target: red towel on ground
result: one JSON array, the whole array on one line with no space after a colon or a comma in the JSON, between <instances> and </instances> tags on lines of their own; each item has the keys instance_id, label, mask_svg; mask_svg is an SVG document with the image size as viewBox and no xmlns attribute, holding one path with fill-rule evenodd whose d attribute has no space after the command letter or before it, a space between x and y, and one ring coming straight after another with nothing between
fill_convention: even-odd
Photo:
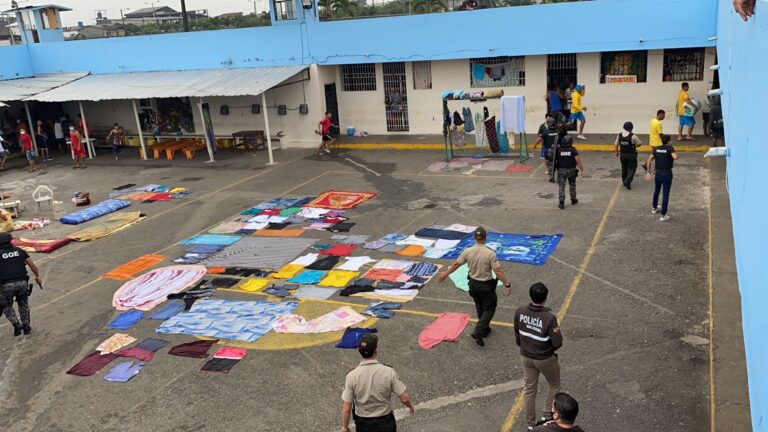
<instances>
[{"instance_id":1,"label":"red towel on ground","mask_svg":"<svg viewBox=\"0 0 768 432\"><path fill-rule=\"evenodd\" d=\"M324 251L319 252L322 254L337 256L350 256L352 252L356 247L355 245L335 244L330 248Z\"/></svg>"},{"instance_id":2,"label":"red towel on ground","mask_svg":"<svg viewBox=\"0 0 768 432\"><path fill-rule=\"evenodd\" d=\"M461 334L470 320L470 315L461 313L444 313L439 315L437 319L431 323L423 330L419 336L419 346L424 349L429 349L445 341L455 342Z\"/></svg>"},{"instance_id":3,"label":"red towel on ground","mask_svg":"<svg viewBox=\"0 0 768 432\"><path fill-rule=\"evenodd\" d=\"M140 348L132 347L134 348L124 348L114 353L121 357L127 357L136 359L142 361L146 362L151 361L154 355L154 352L145 350Z\"/></svg>"},{"instance_id":4,"label":"red towel on ground","mask_svg":"<svg viewBox=\"0 0 768 432\"><path fill-rule=\"evenodd\" d=\"M67 374L81 376L91 376L95 374L117 357L117 354L112 353L103 355L98 351L94 351L79 362L66 372Z\"/></svg>"}]
</instances>

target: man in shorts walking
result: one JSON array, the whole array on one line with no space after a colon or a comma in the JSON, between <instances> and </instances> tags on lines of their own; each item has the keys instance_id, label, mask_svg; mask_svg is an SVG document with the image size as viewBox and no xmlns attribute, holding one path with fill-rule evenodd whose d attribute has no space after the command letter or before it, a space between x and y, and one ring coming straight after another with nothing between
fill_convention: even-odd
<instances>
[{"instance_id":1,"label":"man in shorts walking","mask_svg":"<svg viewBox=\"0 0 768 432\"><path fill-rule=\"evenodd\" d=\"M322 139L321 143L315 154L322 155L323 150L326 153L330 154L331 152L328 146L336 141L330 134L330 127L338 127L338 125L333 124L331 120L332 114L328 110L322 120L318 124L318 128L317 133L321 135Z\"/></svg>"},{"instance_id":2,"label":"man in shorts walking","mask_svg":"<svg viewBox=\"0 0 768 432\"><path fill-rule=\"evenodd\" d=\"M575 126L580 122L578 125L578 132L577 139L584 140L588 139L583 134L583 132L586 120L584 112L588 108L582 104L582 99L585 93L585 85L576 85L574 90L571 95L571 103L570 116L568 123Z\"/></svg>"}]
</instances>

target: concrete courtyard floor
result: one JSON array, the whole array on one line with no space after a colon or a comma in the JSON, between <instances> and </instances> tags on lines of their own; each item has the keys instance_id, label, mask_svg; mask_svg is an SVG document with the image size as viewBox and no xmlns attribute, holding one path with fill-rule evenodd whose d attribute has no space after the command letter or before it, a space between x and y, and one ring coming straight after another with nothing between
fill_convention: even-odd
<instances>
[{"instance_id":1,"label":"concrete courtyard floor","mask_svg":"<svg viewBox=\"0 0 768 432\"><path fill-rule=\"evenodd\" d=\"M337 335L308 337L265 336L228 375L198 373L204 361L167 355L165 348L128 384L109 383L102 379L104 372L85 378L64 373L114 332L105 326L116 314L110 300L121 282L99 279L100 275L143 254L158 253L173 259L185 250L177 242L228 219L248 207L273 197L315 195L330 189L380 192L378 197L349 212L354 234L412 233L432 223L481 225L493 231L539 234L564 233L563 240L544 267L502 263L515 288L511 296L501 293L494 332L483 349L475 344L466 329L460 340L423 351L417 344L419 332L441 312L474 312L470 297L449 283L431 282L393 318L370 323L379 330L381 361L396 368L418 407L412 418L398 410L401 431L520 431L525 429L519 396L523 376L511 326L515 308L528 303L527 288L539 280L550 287L549 305L560 315L565 342L560 354L564 389L580 401L579 423L587 431L709 431L711 402L724 411L729 424L720 430L749 430L738 295L734 272L725 258L712 270L712 238L719 239L716 253L731 254L728 211L720 211L714 234L710 227L710 211L726 206L721 161L709 162L699 153L684 153L676 165L669 222L661 223L650 212L652 185L638 174L631 192L620 187L618 162L611 153L583 153L587 174L578 178L579 205L557 210L557 187L547 182L535 159L533 173L475 172L471 175L425 170L442 152L346 151L319 160L308 150L277 151L278 166L265 166L266 154L224 153L214 165L197 160L139 161L133 152L117 162L105 155L91 161L87 170L72 170L63 156L31 175L19 168L1 172L1 190L20 192L29 217L35 216L30 196L36 184L49 184L68 209L74 191L89 190L95 203L107 197L112 188L126 183L183 186L198 191L184 200L131 205L148 216L135 226L93 242L71 244L51 255L33 254L44 276L46 290L33 293L33 335L13 339L6 321L0 327L0 429L6 431L180 431L229 430L334 431L340 428L340 396L346 372L360 361L356 351L333 348ZM729 324L710 347L710 298L714 279L724 285L714 295L729 299L714 316ZM367 304L367 300L334 296L327 302L302 302L301 311L311 318L346 303ZM55 224L39 231L15 233L30 237L55 238L81 228ZM144 320L126 332L140 340L154 335L155 321ZM215 297L242 300L264 300L255 294L219 290ZM174 344L195 340L191 336L161 335ZM711 400L714 384L728 396ZM327 239L331 234L310 232L302 237ZM721 348L726 354L721 368L717 359ZM542 406L545 384L541 384L538 407Z\"/></svg>"}]
</instances>

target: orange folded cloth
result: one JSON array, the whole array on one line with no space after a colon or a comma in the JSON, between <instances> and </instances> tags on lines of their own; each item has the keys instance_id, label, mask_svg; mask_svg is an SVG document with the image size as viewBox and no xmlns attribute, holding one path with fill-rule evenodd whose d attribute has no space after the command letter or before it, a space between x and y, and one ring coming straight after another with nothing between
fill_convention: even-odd
<instances>
[{"instance_id":1,"label":"orange folded cloth","mask_svg":"<svg viewBox=\"0 0 768 432\"><path fill-rule=\"evenodd\" d=\"M417 245L409 245L395 252L396 254L404 256L419 257L424 254L426 250L423 246Z\"/></svg>"},{"instance_id":2,"label":"orange folded cloth","mask_svg":"<svg viewBox=\"0 0 768 432\"><path fill-rule=\"evenodd\" d=\"M207 268L207 273L210 274L223 274L226 270L226 268L224 267L209 267L211 268Z\"/></svg>"},{"instance_id":3,"label":"orange folded cloth","mask_svg":"<svg viewBox=\"0 0 768 432\"><path fill-rule=\"evenodd\" d=\"M302 235L305 231L304 229L286 229L278 230L264 229L254 231L253 235L257 236L280 237L298 237Z\"/></svg>"},{"instance_id":4,"label":"orange folded cloth","mask_svg":"<svg viewBox=\"0 0 768 432\"><path fill-rule=\"evenodd\" d=\"M129 279L132 276L150 268L167 258L165 256L152 254L147 254L122 265L103 275L102 278L107 278L121 281Z\"/></svg>"}]
</instances>

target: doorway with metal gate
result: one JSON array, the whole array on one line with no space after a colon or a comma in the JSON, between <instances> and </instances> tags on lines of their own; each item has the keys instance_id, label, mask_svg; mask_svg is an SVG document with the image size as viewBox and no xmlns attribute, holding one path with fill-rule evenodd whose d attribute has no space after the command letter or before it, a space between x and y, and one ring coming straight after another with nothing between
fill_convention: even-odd
<instances>
[{"instance_id":1,"label":"doorway with metal gate","mask_svg":"<svg viewBox=\"0 0 768 432\"><path fill-rule=\"evenodd\" d=\"M552 54L548 55L547 64L547 83L549 89L556 85L563 91L571 84L577 84L577 56L574 52L570 54Z\"/></svg>"},{"instance_id":2,"label":"doorway with metal gate","mask_svg":"<svg viewBox=\"0 0 768 432\"><path fill-rule=\"evenodd\" d=\"M331 121L333 124L340 125L339 120L338 107L337 92L335 83L333 83L324 85L325 101L326 111L330 112L332 116ZM329 133L330 131L331 136L335 137L339 135L340 131L334 128L330 128Z\"/></svg>"},{"instance_id":3,"label":"doorway with metal gate","mask_svg":"<svg viewBox=\"0 0 768 432\"><path fill-rule=\"evenodd\" d=\"M383 75L387 131L409 131L407 92L405 66L404 62L383 63Z\"/></svg>"}]
</instances>

